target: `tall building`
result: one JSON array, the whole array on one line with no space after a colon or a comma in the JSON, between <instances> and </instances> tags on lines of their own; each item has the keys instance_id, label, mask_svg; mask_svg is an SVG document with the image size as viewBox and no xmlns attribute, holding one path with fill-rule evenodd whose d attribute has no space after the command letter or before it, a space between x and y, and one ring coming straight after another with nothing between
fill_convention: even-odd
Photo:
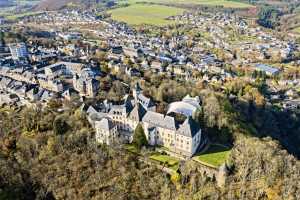
<instances>
[{"instance_id":1,"label":"tall building","mask_svg":"<svg viewBox=\"0 0 300 200\"><path fill-rule=\"evenodd\" d=\"M10 51L13 59L15 60L19 60L21 58L26 58L28 57L28 53L27 48L25 43L12 43L14 44L9 44Z\"/></svg>"},{"instance_id":2,"label":"tall building","mask_svg":"<svg viewBox=\"0 0 300 200\"><path fill-rule=\"evenodd\" d=\"M91 97L95 97L97 94L100 88L100 82L97 80L95 78L93 73L90 69L86 68L87 69L83 69L80 75L76 74L73 75L73 86L76 91L82 96Z\"/></svg>"},{"instance_id":3,"label":"tall building","mask_svg":"<svg viewBox=\"0 0 300 200\"><path fill-rule=\"evenodd\" d=\"M170 104L167 114L163 114L153 111L153 106L148 106L155 103L146 103L145 99L141 98L142 90L137 83L133 90L133 99L129 95L125 95L123 104L119 105L114 105L111 103L104 103L98 112L94 107L89 107L86 112L88 115L88 120L95 129L96 131L96 139L98 143L113 144L114 139L128 143L133 141L134 132L138 124L142 126L149 145L154 146L161 146L165 147L165 151L170 154L179 157L190 158L200 149L206 144L207 140L201 129L200 124L193 120L192 116L197 109L200 108L200 101L198 97L194 97L187 96L180 101ZM178 121L172 114L180 114L184 116L184 121Z\"/></svg>"}]
</instances>

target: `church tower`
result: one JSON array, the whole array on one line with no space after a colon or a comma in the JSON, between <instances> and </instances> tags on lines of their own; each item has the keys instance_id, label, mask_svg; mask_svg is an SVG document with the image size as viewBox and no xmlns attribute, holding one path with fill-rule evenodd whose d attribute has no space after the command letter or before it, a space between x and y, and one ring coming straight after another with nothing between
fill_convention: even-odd
<instances>
[{"instance_id":1,"label":"church tower","mask_svg":"<svg viewBox=\"0 0 300 200\"><path fill-rule=\"evenodd\" d=\"M142 92L142 91L141 87L140 87L138 82L137 82L134 87L132 91L133 92L133 96L136 104L138 101L138 97Z\"/></svg>"}]
</instances>

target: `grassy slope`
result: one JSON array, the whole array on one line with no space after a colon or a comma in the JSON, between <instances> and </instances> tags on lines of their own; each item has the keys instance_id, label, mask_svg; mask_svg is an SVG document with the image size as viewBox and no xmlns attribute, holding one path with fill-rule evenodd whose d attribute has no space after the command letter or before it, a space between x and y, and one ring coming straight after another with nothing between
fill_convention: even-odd
<instances>
[{"instance_id":1,"label":"grassy slope","mask_svg":"<svg viewBox=\"0 0 300 200\"><path fill-rule=\"evenodd\" d=\"M125 22L132 25L148 24L157 25L164 25L169 24L174 22L170 21L169 21L164 18L166 18L173 15L177 15L183 12L185 10L183 9L177 8L158 5L150 5L134 4L127 7L114 9L115 10L110 11L114 20Z\"/></svg>"},{"instance_id":2,"label":"grassy slope","mask_svg":"<svg viewBox=\"0 0 300 200\"><path fill-rule=\"evenodd\" d=\"M199 161L210 166L217 167L221 166L227 159L230 153L230 151L229 149L224 147L225 146L217 145L211 145L208 150L204 153L200 155L194 157L194 160Z\"/></svg>"}]
</instances>

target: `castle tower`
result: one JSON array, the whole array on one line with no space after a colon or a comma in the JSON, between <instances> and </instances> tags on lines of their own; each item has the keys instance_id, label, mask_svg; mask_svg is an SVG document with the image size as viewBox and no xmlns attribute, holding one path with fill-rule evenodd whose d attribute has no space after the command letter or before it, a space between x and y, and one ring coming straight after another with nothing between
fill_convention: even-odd
<instances>
[{"instance_id":1,"label":"castle tower","mask_svg":"<svg viewBox=\"0 0 300 200\"><path fill-rule=\"evenodd\" d=\"M141 87L140 87L138 82L137 82L134 87L132 91L133 92L133 96L135 100L135 103L139 102L138 101L138 97L142 92L142 91Z\"/></svg>"}]
</instances>

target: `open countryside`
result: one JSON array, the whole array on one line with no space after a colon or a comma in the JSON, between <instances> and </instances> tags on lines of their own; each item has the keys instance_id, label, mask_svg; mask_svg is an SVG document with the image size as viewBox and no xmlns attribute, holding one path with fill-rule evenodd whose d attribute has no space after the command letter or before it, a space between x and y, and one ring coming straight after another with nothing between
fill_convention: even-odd
<instances>
[{"instance_id":1,"label":"open countryside","mask_svg":"<svg viewBox=\"0 0 300 200\"><path fill-rule=\"evenodd\" d=\"M172 21L165 19L170 16L177 15L182 13L186 10L178 7L183 7L186 5L192 5L215 6L219 6L227 8L248 8L253 6L249 4L235 1L221 0L143 0L126 0L124 1L120 1L119 4L129 4L129 6L119 8L109 11L112 15L112 19L132 25L139 25L143 24L156 25L161 26L176 23ZM9 13L9 15L6 11L5 17L9 20L14 20L21 17L34 14L34 12L27 12L23 14L19 14ZM70 2L67 7L72 7ZM31 2L38 2L36 1L28 1ZM166 5L160 5L164 3Z\"/></svg>"},{"instance_id":2,"label":"open countryside","mask_svg":"<svg viewBox=\"0 0 300 200\"><path fill-rule=\"evenodd\" d=\"M180 14L184 12L184 9L178 8L159 5L149 5L135 4L127 7L115 9L109 12L113 15L112 16L113 19L118 21L125 22L132 25L148 24L155 25L166 25L172 23L174 23L174 21L170 21L166 19L167 17Z\"/></svg>"},{"instance_id":3,"label":"open countryside","mask_svg":"<svg viewBox=\"0 0 300 200\"><path fill-rule=\"evenodd\" d=\"M112 19L122 22L125 22L131 25L139 25L143 24L158 25L160 26L175 23L174 21L166 20L166 18L172 16L177 15L182 13L186 10L178 7L185 5L189 5L193 4L197 5L216 6L222 6L226 8L248 8L253 6L248 4L239 2L222 0L147 0L143 1L139 0L130 0L126 1L120 1L120 4L129 4L129 6L114 9L108 12L112 14ZM159 5L164 4L166 5Z\"/></svg>"},{"instance_id":4,"label":"open countryside","mask_svg":"<svg viewBox=\"0 0 300 200\"><path fill-rule=\"evenodd\" d=\"M253 7L253 6L249 4L236 1L222 0L143 0L130 0L126 1L123 1L130 4L139 3L154 3L161 4L186 5L192 5L190 4L198 5L217 6L222 6L230 8L246 8Z\"/></svg>"}]
</instances>

